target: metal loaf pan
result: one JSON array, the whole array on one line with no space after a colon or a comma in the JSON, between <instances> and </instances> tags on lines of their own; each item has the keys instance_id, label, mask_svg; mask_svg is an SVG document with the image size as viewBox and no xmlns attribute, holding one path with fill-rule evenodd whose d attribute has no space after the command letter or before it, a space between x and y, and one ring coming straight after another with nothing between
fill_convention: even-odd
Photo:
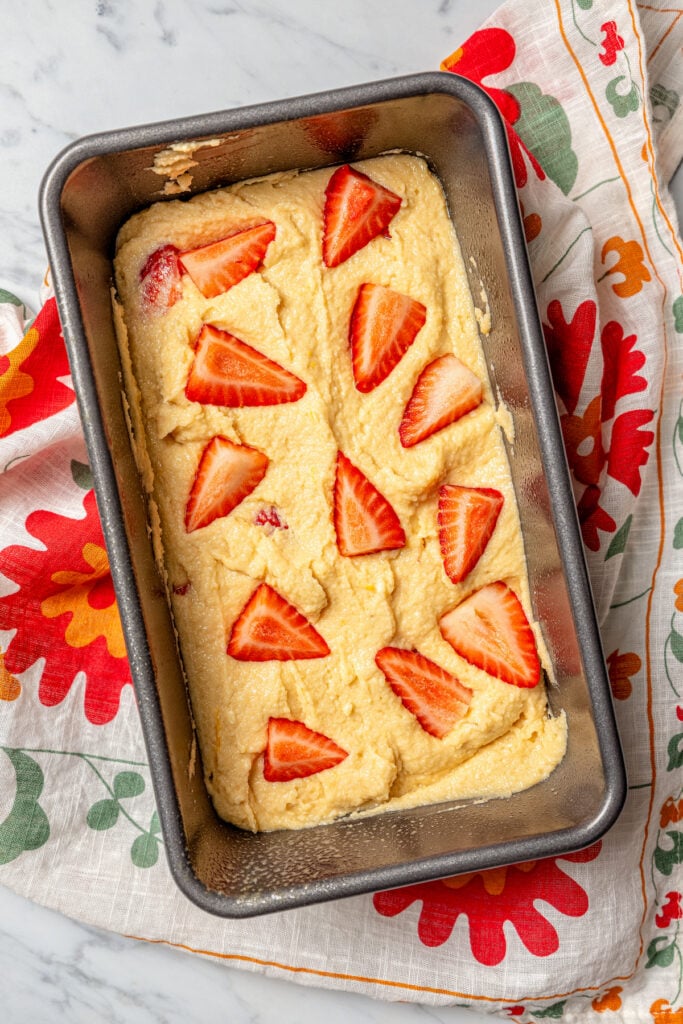
<instances>
[{"instance_id":1,"label":"metal loaf pan","mask_svg":"<svg viewBox=\"0 0 683 1024\"><path fill-rule=\"evenodd\" d=\"M625 799L625 775L531 278L503 123L487 95L467 81L447 73L427 73L289 100L91 136L72 144L55 159L41 186L41 215L129 654L170 868L182 892L203 910L227 917L243 917L566 852L591 844L613 824ZM567 714L569 743L565 759L546 781L508 799L443 803L293 831L247 834L216 818L196 759L192 717L169 611L148 538L146 508L133 457L122 406L119 359L111 313L112 256L117 231L131 214L162 198L163 179L151 170L156 154L174 142L219 140L195 151L189 195L269 172L333 165L397 149L425 155L443 186L476 296L484 284L492 314L492 331L484 343L494 392L510 411L514 425L514 444L509 453L525 541L533 603L554 665L555 683L548 688L551 710Z\"/></svg>"}]
</instances>

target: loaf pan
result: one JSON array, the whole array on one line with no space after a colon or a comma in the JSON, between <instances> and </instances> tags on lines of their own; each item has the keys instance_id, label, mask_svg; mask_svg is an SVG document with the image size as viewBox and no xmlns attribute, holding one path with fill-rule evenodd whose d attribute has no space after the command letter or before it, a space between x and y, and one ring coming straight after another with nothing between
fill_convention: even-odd
<instances>
[{"instance_id":1,"label":"loaf pan","mask_svg":"<svg viewBox=\"0 0 683 1024\"><path fill-rule=\"evenodd\" d=\"M183 893L204 911L227 917L249 916L568 852L592 844L615 822L627 793L624 767L531 278L504 127L495 106L478 87L450 73L426 73L282 101L94 135L73 143L56 158L43 179L40 200L41 217L133 676L170 870ZM547 688L552 713L568 716L568 746L565 758L546 781L504 800L448 802L291 831L250 834L217 818L204 785L190 707L170 612L148 537L146 504L134 461L121 398L121 370L111 310L112 262L117 231L133 213L165 197L169 189L155 159L172 144L184 144L189 170L173 170L185 196L277 171L324 167L398 150L424 155L443 186L475 295L486 289L493 325L484 345L494 394L509 410L515 430L509 454L526 549L532 601L550 656L555 681Z\"/></svg>"}]
</instances>

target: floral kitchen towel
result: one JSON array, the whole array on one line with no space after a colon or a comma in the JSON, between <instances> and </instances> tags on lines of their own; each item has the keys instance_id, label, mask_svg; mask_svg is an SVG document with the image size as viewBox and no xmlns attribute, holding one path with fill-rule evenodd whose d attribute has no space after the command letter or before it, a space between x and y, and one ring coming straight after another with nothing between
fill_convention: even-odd
<instances>
[{"instance_id":1,"label":"floral kitchen towel","mask_svg":"<svg viewBox=\"0 0 683 1024\"><path fill-rule=\"evenodd\" d=\"M468 1004L517 1020L622 1021L683 1024L683 458L683 253L667 184L683 152L683 8L631 0L512 0L442 65L483 85L505 116L543 326L629 774L629 799L620 821L600 842L578 853L242 922L222 921L199 912L176 889L168 874L116 607L54 300L48 296L34 322L18 302L0 291L0 883L83 921L308 984L351 989L387 999Z\"/></svg>"}]
</instances>

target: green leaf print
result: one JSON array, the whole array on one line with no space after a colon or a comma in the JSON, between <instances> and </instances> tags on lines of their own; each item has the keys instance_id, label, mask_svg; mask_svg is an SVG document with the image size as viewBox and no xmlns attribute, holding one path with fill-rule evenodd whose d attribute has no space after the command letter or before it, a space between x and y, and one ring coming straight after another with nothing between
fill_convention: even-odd
<instances>
[{"instance_id":1,"label":"green leaf print","mask_svg":"<svg viewBox=\"0 0 683 1024\"><path fill-rule=\"evenodd\" d=\"M650 943L647 949L647 961L645 965L646 969L656 966L663 968L668 967L673 963L676 951L676 946L674 941L669 944L669 937L660 935L653 939Z\"/></svg>"},{"instance_id":2,"label":"green leaf print","mask_svg":"<svg viewBox=\"0 0 683 1024\"><path fill-rule=\"evenodd\" d=\"M38 801L44 786L43 772L37 762L20 751L7 748L3 748L13 765L16 778L16 788L14 800L8 816L0 825L0 865L9 863L25 852L38 849L46 843L50 834L49 821Z\"/></svg>"},{"instance_id":3,"label":"green leaf print","mask_svg":"<svg viewBox=\"0 0 683 1024\"><path fill-rule=\"evenodd\" d=\"M530 82L523 82L507 86L507 90L513 94L520 104L521 114L514 127L524 144L536 158L546 174L557 184L564 194L568 195L576 180L578 169L578 159L572 148L572 143L570 123L559 101L550 95L543 94L538 86Z\"/></svg>"},{"instance_id":4,"label":"green leaf print","mask_svg":"<svg viewBox=\"0 0 683 1024\"><path fill-rule=\"evenodd\" d=\"M656 83L650 89L649 95L653 111L653 119L655 123L665 123L671 120L680 102L680 97L675 91L667 89L660 83Z\"/></svg>"},{"instance_id":5,"label":"green leaf print","mask_svg":"<svg viewBox=\"0 0 683 1024\"><path fill-rule=\"evenodd\" d=\"M85 463L72 459L70 465L72 477L77 486L85 490L90 490L93 485L93 480L92 473L89 466Z\"/></svg>"},{"instance_id":6,"label":"green leaf print","mask_svg":"<svg viewBox=\"0 0 683 1024\"><path fill-rule=\"evenodd\" d=\"M674 317L675 329L677 333L683 333L683 295L677 297L672 306Z\"/></svg>"},{"instance_id":7,"label":"green leaf print","mask_svg":"<svg viewBox=\"0 0 683 1024\"><path fill-rule=\"evenodd\" d=\"M87 822L90 828L97 831L104 831L113 827L118 820L119 814L119 806L116 800L108 799L104 799L97 802L90 807L87 816Z\"/></svg>"},{"instance_id":8,"label":"green leaf print","mask_svg":"<svg viewBox=\"0 0 683 1024\"><path fill-rule=\"evenodd\" d=\"M632 515L629 515L612 540L605 556L605 561L624 551L627 543L632 521Z\"/></svg>"},{"instance_id":9,"label":"green leaf print","mask_svg":"<svg viewBox=\"0 0 683 1024\"><path fill-rule=\"evenodd\" d=\"M673 545L674 549L680 550L683 546L683 518L680 518L676 524L674 531Z\"/></svg>"},{"instance_id":10,"label":"green leaf print","mask_svg":"<svg viewBox=\"0 0 683 1024\"><path fill-rule=\"evenodd\" d=\"M676 659L679 663L683 663L683 636L674 629L672 627L669 637L670 648Z\"/></svg>"},{"instance_id":11,"label":"green leaf print","mask_svg":"<svg viewBox=\"0 0 683 1024\"><path fill-rule=\"evenodd\" d=\"M680 742L683 741L683 734L676 734L670 738L667 748L668 758L667 770L670 771L676 770L683 766L683 744Z\"/></svg>"},{"instance_id":12,"label":"green leaf print","mask_svg":"<svg viewBox=\"0 0 683 1024\"><path fill-rule=\"evenodd\" d=\"M628 81L625 76L617 76L608 83L605 92L606 97L613 109L617 117L622 118L626 117L630 113L638 110L640 103L640 98L636 85L631 80L629 90L625 93L619 92L619 87L622 82Z\"/></svg>"},{"instance_id":13,"label":"green leaf print","mask_svg":"<svg viewBox=\"0 0 683 1024\"><path fill-rule=\"evenodd\" d=\"M20 299L12 293L0 287L0 304L11 304L21 308L24 304Z\"/></svg>"},{"instance_id":14,"label":"green leaf print","mask_svg":"<svg viewBox=\"0 0 683 1024\"><path fill-rule=\"evenodd\" d=\"M113 783L113 788L115 796L119 799L131 798L139 795L144 792L145 784L143 777L139 773L130 771L125 771L117 774Z\"/></svg>"},{"instance_id":15,"label":"green leaf print","mask_svg":"<svg viewBox=\"0 0 683 1024\"><path fill-rule=\"evenodd\" d=\"M673 870L674 866L683 862L683 833L672 831L668 831L666 834L673 844L671 849L664 849L659 846L659 842L654 854L654 862L657 869L660 873L666 876L670 876Z\"/></svg>"},{"instance_id":16,"label":"green leaf print","mask_svg":"<svg viewBox=\"0 0 683 1024\"><path fill-rule=\"evenodd\" d=\"M578 6L583 10L590 10L593 4L593 0L576 0Z\"/></svg>"},{"instance_id":17,"label":"green leaf print","mask_svg":"<svg viewBox=\"0 0 683 1024\"><path fill-rule=\"evenodd\" d=\"M155 836L150 833L143 833L136 838L133 843L131 849L131 858L135 866L142 868L147 868L153 866L157 862L159 855L158 841Z\"/></svg>"},{"instance_id":18,"label":"green leaf print","mask_svg":"<svg viewBox=\"0 0 683 1024\"><path fill-rule=\"evenodd\" d=\"M537 1010L533 1009L529 1011L535 1017L539 1018L562 1019L564 1008L566 1000L555 1003L541 1010Z\"/></svg>"}]
</instances>

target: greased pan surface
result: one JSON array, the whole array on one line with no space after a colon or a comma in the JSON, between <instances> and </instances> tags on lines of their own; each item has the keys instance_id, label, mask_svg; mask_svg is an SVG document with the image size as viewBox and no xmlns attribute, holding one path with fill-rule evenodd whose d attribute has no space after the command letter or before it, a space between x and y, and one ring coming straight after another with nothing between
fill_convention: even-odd
<instances>
[{"instance_id":1,"label":"greased pan surface","mask_svg":"<svg viewBox=\"0 0 683 1024\"><path fill-rule=\"evenodd\" d=\"M475 85L448 73L429 73L295 99L92 136L68 147L47 171L41 191L41 214L135 685L170 867L182 892L202 909L222 916L243 917L564 852L591 844L613 824L625 799L625 775L529 269L503 124L490 100ZM249 834L217 819L205 789L173 626L148 536L146 506L132 452L121 398L120 365L111 312L112 257L117 231L131 214L161 199L166 179L154 171L155 158L172 144L192 160L189 195L274 171L329 166L398 149L424 155L442 184L476 297L485 288L493 325L484 345L493 389L512 417L515 441L509 455L527 553L532 600L552 660L555 684L549 687L550 705L568 716L568 750L562 763L545 782L502 801L445 803L293 831Z\"/></svg>"}]
</instances>

